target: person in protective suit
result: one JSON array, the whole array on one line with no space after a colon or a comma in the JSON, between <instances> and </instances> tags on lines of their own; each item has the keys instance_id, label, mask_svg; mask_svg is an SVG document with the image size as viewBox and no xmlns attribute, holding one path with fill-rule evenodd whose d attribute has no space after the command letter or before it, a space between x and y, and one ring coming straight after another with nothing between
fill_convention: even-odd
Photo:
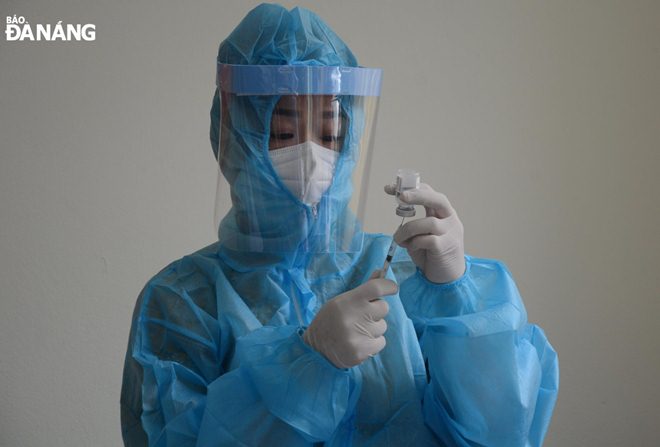
<instances>
[{"instance_id":1,"label":"person in protective suit","mask_svg":"<svg viewBox=\"0 0 660 447\"><path fill-rule=\"evenodd\" d=\"M371 103L379 88L377 73L359 66L349 47L318 17L309 10L262 4L250 12L218 49L218 82L211 111L211 145L229 186L233 205L219 226L217 242L171 263L149 280L136 302L125 361L121 400L122 434L125 446L477 446L540 446L548 429L558 390L558 359L540 327L528 323L524 306L509 270L500 261L470 257L463 252L463 227L448 198L426 185L399 195L401 202L423 206L427 216L406 223L393 236L400 247L387 271L379 273L393 238L364 232L349 205L372 113Z\"/></svg>"}]
</instances>

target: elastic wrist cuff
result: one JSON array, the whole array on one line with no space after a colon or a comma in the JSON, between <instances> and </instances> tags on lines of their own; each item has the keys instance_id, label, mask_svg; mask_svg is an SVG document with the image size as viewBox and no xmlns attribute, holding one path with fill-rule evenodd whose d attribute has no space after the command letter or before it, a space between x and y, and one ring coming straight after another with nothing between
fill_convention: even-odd
<instances>
[{"instance_id":1,"label":"elastic wrist cuff","mask_svg":"<svg viewBox=\"0 0 660 447\"><path fill-rule=\"evenodd\" d=\"M416 275L420 276L421 281L429 286L439 290L443 289L447 289L459 286L463 282L465 281L469 274L471 267L471 257L467 255L464 255L465 261L465 270L462 276L452 281L445 283L436 283L429 280L424 274L418 266L416 269Z\"/></svg>"}]
</instances>

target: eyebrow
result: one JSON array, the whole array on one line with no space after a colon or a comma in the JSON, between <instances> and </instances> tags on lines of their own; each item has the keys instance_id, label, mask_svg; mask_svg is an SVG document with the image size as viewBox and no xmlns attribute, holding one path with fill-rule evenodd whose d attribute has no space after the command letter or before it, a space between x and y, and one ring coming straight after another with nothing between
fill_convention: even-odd
<instances>
[{"instance_id":1,"label":"eyebrow","mask_svg":"<svg viewBox=\"0 0 660 447\"><path fill-rule=\"evenodd\" d=\"M278 115L285 116L298 117L299 115L299 111L295 109L289 109L276 107L273 113L273 114Z\"/></svg>"},{"instance_id":2,"label":"eyebrow","mask_svg":"<svg viewBox=\"0 0 660 447\"><path fill-rule=\"evenodd\" d=\"M296 109L279 108L279 107L274 110L273 114L278 116L299 117L300 115L299 111ZM338 115L337 111L333 110L328 111L323 111L322 117L325 119L329 119L336 118Z\"/></svg>"}]
</instances>

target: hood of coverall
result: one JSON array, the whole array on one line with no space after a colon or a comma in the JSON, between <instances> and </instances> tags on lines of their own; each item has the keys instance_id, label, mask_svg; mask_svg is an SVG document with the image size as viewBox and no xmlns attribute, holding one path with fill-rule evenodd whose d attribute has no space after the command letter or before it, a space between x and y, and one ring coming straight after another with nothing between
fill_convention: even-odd
<instances>
[{"instance_id":1,"label":"hood of coverall","mask_svg":"<svg viewBox=\"0 0 660 447\"><path fill-rule=\"evenodd\" d=\"M246 265L281 263L292 265L305 265L310 253L356 252L360 250L363 236L358 220L348 206L354 188L351 177L355 167L361 139L365 126L364 112L351 97L340 98L341 109L348 119L343 149L336 166L333 181L315 210L294 198L278 179L268 154L268 144L272 112L280 95L242 95L226 103L217 87L213 99L210 134L212 149L220 164L220 169L230 188L232 207L219 224L218 233L220 244L236 263ZM219 47L217 63L241 65L288 65L357 67L357 60L344 42L313 12L300 8L289 11L279 5L262 4L251 11ZM232 116L229 124L223 120L223 114Z\"/></svg>"}]
</instances>

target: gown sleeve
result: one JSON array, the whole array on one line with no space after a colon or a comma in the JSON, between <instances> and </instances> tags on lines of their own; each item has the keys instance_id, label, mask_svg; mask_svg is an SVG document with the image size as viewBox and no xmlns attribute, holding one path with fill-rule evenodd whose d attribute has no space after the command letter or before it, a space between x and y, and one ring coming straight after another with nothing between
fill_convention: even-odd
<instances>
[{"instance_id":1,"label":"gown sleeve","mask_svg":"<svg viewBox=\"0 0 660 447\"><path fill-rule=\"evenodd\" d=\"M413 322L427 368L428 384L424 392L423 407L425 422L445 444L461 446L540 446L548 428L558 391L558 364L557 355L540 327L528 323L525 309L511 274L501 261L466 257L466 271L462 277L451 283L438 284L428 281L420 270L410 266L411 261L403 262L394 270L400 272L400 295L406 312Z\"/></svg>"},{"instance_id":2,"label":"gown sleeve","mask_svg":"<svg viewBox=\"0 0 660 447\"><path fill-rule=\"evenodd\" d=\"M339 428L343 419L353 413L361 382L357 372L338 369L302 341L299 329L293 326L269 327L250 321L249 310L228 286L226 279L213 286L199 274L187 272L181 263L163 271L148 283L137 301L125 363L121 400L122 434L126 446L248 446L267 445L275 439L282 445L295 446L327 441L342 434ZM223 307L214 303L234 303Z\"/></svg>"}]
</instances>

